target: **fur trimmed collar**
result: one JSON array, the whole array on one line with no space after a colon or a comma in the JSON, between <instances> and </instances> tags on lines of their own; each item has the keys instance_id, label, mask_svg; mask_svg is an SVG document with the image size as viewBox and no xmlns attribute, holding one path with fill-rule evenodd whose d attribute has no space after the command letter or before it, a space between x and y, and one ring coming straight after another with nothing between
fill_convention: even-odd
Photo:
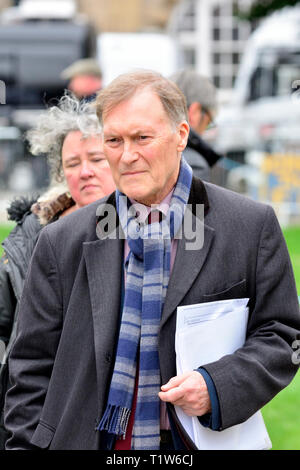
<instances>
[{"instance_id":1,"label":"fur trimmed collar","mask_svg":"<svg viewBox=\"0 0 300 470\"><path fill-rule=\"evenodd\" d=\"M46 225L55 218L56 218L66 210L75 204L69 192L65 192L55 197L49 199L44 197L39 199L38 201L31 206L31 212L35 214L38 218L40 223L42 226Z\"/></svg>"}]
</instances>

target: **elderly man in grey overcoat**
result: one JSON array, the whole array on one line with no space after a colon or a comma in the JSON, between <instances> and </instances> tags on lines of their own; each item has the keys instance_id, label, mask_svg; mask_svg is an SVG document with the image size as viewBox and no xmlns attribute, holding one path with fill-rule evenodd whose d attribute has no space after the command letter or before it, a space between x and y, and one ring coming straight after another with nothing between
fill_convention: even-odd
<instances>
[{"instance_id":1,"label":"elderly man in grey overcoat","mask_svg":"<svg viewBox=\"0 0 300 470\"><path fill-rule=\"evenodd\" d=\"M6 397L5 423L10 434L6 449L102 449L171 450L196 449L178 418L174 407L180 407L186 415L198 417L199 423L217 433L247 420L290 383L298 368L297 361L293 360L293 345L300 329L299 308L292 268L284 238L272 208L193 177L191 169L183 157L189 131L185 99L176 85L158 74L150 71L138 71L119 76L97 96L97 114L103 126L103 149L109 162L117 188L116 192L46 227L41 233L33 255L19 309L18 333L9 359L10 387ZM197 369L178 374L176 368L175 340L177 307L226 299L249 299L249 314L245 343L235 351L211 362L197 364ZM189 210L192 227L198 227L200 242L189 249L190 233L183 229L185 215Z\"/></svg>"}]
</instances>

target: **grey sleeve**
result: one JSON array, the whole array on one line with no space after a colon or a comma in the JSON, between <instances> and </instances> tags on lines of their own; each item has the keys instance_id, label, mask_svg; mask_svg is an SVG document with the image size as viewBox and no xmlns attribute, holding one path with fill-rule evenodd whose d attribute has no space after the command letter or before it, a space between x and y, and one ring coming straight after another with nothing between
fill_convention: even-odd
<instances>
[{"instance_id":1,"label":"grey sleeve","mask_svg":"<svg viewBox=\"0 0 300 470\"><path fill-rule=\"evenodd\" d=\"M49 241L47 233L43 229L32 258L27 275L24 288L19 307L19 313L17 322L17 336L9 358L9 377L10 387L6 395L5 408L5 427L11 435L6 444L6 449L30 449L34 448L30 440L38 424L41 412L45 399L61 332L62 318L62 309L61 292L62 288L54 254Z\"/></svg>"},{"instance_id":2,"label":"grey sleeve","mask_svg":"<svg viewBox=\"0 0 300 470\"><path fill-rule=\"evenodd\" d=\"M14 317L17 302L10 279L7 268L8 260L5 255L0 259L0 338L7 346L11 333Z\"/></svg>"},{"instance_id":3,"label":"grey sleeve","mask_svg":"<svg viewBox=\"0 0 300 470\"><path fill-rule=\"evenodd\" d=\"M203 366L211 376L216 388L220 406L222 429L238 424L246 420L275 396L279 392L290 383L298 369L298 365L293 363L292 357L293 353L292 345L300 330L300 319L299 306L293 272L286 244L273 209L268 207L261 231L257 253L255 291L255 295L250 299L248 328L246 341L243 347L237 350L234 354L226 355L218 361Z\"/></svg>"}]
</instances>

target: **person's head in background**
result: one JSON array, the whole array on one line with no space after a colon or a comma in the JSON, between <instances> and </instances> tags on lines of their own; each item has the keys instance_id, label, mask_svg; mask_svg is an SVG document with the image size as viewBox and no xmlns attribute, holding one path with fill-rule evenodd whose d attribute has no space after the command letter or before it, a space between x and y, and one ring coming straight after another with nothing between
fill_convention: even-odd
<instances>
[{"instance_id":1,"label":"person's head in background","mask_svg":"<svg viewBox=\"0 0 300 470\"><path fill-rule=\"evenodd\" d=\"M94 98L96 93L102 88L102 73L97 61L92 58L84 58L86 59L81 59L75 62L68 67L62 72L61 76L63 79L68 81L68 88L77 98L82 99L87 99Z\"/></svg>"},{"instance_id":2,"label":"person's head in background","mask_svg":"<svg viewBox=\"0 0 300 470\"><path fill-rule=\"evenodd\" d=\"M37 155L43 153L47 155L51 176L52 183L61 183L65 182L74 202L74 209L84 206L111 193L115 190L115 186L108 163L102 151L101 127L98 120L92 103L82 102L70 93L66 93L56 106L51 107L40 117L38 125L27 133L27 137L32 154Z\"/></svg>"},{"instance_id":3,"label":"person's head in background","mask_svg":"<svg viewBox=\"0 0 300 470\"><path fill-rule=\"evenodd\" d=\"M216 115L217 109L217 90L211 81L206 77L199 74L193 70L189 69L185 69L173 74L169 79L176 83L183 93L186 99L188 110L189 123L191 127L197 134L202 135L206 129L213 121Z\"/></svg>"}]
</instances>

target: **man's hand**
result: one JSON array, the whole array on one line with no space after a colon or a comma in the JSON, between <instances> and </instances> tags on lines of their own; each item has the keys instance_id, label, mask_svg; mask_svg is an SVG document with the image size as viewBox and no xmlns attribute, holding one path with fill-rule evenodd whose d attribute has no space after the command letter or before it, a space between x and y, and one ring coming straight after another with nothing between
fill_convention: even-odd
<instances>
[{"instance_id":1,"label":"man's hand","mask_svg":"<svg viewBox=\"0 0 300 470\"><path fill-rule=\"evenodd\" d=\"M211 405L206 383L202 375L196 371L193 371L171 378L167 384L160 387L162 391L158 394L160 399L166 402L170 402L174 405L179 405L188 416L201 416L211 411Z\"/></svg>"}]
</instances>

